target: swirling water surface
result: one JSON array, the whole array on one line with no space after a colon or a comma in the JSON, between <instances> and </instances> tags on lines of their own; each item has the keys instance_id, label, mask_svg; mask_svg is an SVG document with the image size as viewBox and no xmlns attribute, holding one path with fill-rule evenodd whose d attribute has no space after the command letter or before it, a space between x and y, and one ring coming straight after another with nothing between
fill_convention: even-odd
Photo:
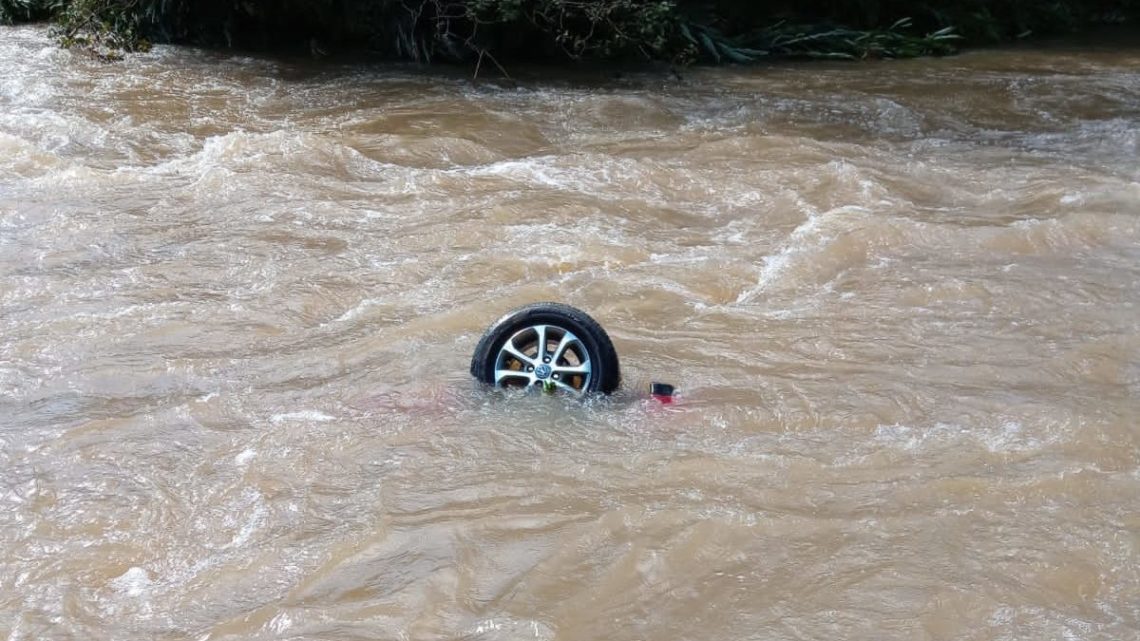
<instances>
[{"instance_id":1,"label":"swirling water surface","mask_svg":"<svg viewBox=\"0 0 1140 641\"><path fill-rule=\"evenodd\" d=\"M983 51L940 60L691 71L682 80L651 74L474 82L457 71L264 59L163 47L109 66L57 48L43 28L0 29L0 639L57 639L881 640L1136 639L1140 633L1140 49ZM538 300L560 300L589 310L610 332L622 358L625 386L615 397L582 403L555 396L494 394L470 382L467 359L484 328L510 307ZM641 398L650 379L677 383L682 401L664 408Z\"/></svg>"}]
</instances>

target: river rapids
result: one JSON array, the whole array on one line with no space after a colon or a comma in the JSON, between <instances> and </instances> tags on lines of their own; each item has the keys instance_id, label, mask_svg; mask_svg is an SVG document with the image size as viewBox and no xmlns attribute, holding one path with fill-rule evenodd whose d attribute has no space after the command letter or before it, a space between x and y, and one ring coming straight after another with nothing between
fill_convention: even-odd
<instances>
[{"instance_id":1,"label":"river rapids","mask_svg":"<svg viewBox=\"0 0 1140 641\"><path fill-rule=\"evenodd\" d=\"M1140 46L982 50L951 58L852 64L815 63L617 75L517 71L515 82L400 66L266 58L165 47L109 65L57 47L43 27L0 28L0 639L624 641L1128 640L1140 633ZM499 393L476 386L466 370L481 332L509 308L547 299L583 307L610 331L623 362L624 388L613 397L582 402L556 395ZM643 398L651 379L677 384L681 401L664 407Z\"/></svg>"}]
</instances>

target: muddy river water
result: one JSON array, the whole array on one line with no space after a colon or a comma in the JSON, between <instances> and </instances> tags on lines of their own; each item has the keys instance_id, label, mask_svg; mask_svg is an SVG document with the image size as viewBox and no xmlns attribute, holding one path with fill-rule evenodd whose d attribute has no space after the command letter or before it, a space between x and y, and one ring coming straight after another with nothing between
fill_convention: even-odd
<instances>
[{"instance_id":1,"label":"muddy river water","mask_svg":"<svg viewBox=\"0 0 1140 641\"><path fill-rule=\"evenodd\" d=\"M165 47L109 66L54 47L45 28L0 28L0 639L231 640L293 639L638 640L1126 640L1140 637L1140 47L978 51L947 59L857 64L812 64L586 77L520 72L517 81L471 81L466 71L282 60ZM473 384L466 368L483 329L509 308L544 299L586 308L609 330L623 361L624 388L608 400L494 393ZM676 383L682 401L664 408L641 398L650 379Z\"/></svg>"}]
</instances>

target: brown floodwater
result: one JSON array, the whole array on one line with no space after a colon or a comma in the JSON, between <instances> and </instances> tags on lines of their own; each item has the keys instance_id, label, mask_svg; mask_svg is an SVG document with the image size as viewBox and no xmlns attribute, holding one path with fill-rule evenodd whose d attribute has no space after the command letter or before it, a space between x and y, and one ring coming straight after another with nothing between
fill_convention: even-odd
<instances>
[{"instance_id":1,"label":"brown floodwater","mask_svg":"<svg viewBox=\"0 0 1140 641\"><path fill-rule=\"evenodd\" d=\"M400 66L276 60L165 47L109 65L54 47L45 28L0 28L0 639L231 640L299 639L628 641L849 640L1128 640L1140 635L1140 47L985 50L945 59L857 64L802 64L608 77L524 72L512 83ZM612 398L587 400L488 391L470 380L467 361L484 328L509 308L544 299L586 308L610 331L623 362L624 388ZM642 399L649 380L676 383L682 401L666 408Z\"/></svg>"}]
</instances>

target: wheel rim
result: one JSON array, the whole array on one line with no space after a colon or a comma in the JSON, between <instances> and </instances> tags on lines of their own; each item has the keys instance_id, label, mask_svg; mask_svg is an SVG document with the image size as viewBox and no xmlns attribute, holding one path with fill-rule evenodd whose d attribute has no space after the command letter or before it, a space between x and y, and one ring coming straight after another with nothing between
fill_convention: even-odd
<instances>
[{"instance_id":1,"label":"wheel rim","mask_svg":"<svg viewBox=\"0 0 1140 641\"><path fill-rule=\"evenodd\" d=\"M517 331L506 341L497 354L495 365L495 385L499 387L510 387L551 386L580 396L588 389L592 376L592 364L586 347L580 338L567 329L553 325L535 325Z\"/></svg>"}]
</instances>

